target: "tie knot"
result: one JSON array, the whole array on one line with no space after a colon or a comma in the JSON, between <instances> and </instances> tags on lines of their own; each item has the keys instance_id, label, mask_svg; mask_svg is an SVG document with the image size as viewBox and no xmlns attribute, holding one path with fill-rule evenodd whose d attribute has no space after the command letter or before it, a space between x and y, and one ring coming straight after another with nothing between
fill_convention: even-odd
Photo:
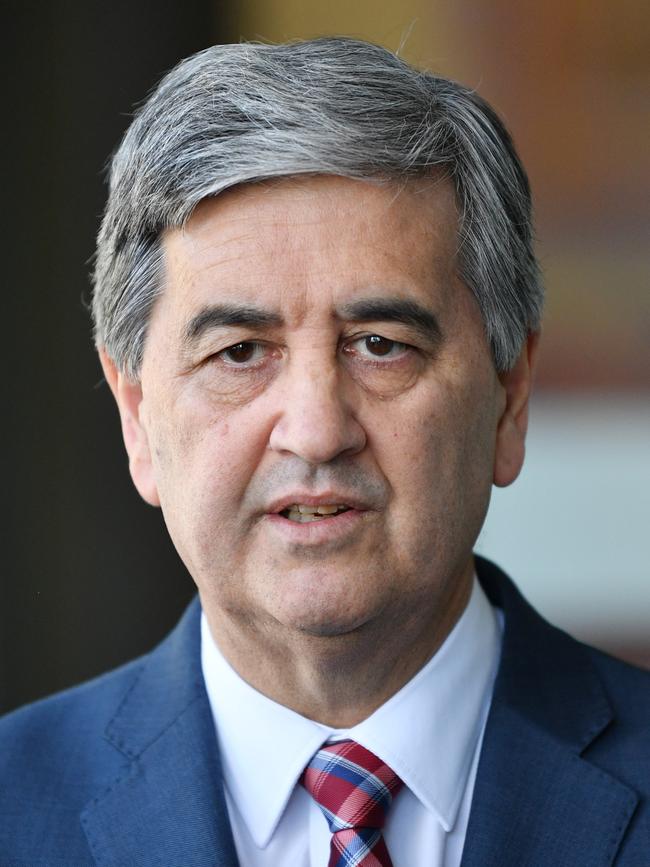
<instances>
[{"instance_id":1,"label":"tie knot","mask_svg":"<svg viewBox=\"0 0 650 867\"><path fill-rule=\"evenodd\" d=\"M373 828L381 830L393 798L404 784L389 766L371 752L352 740L346 740L322 747L314 756L304 771L300 781L320 807L328 822L332 833L348 829Z\"/></svg>"}]
</instances>

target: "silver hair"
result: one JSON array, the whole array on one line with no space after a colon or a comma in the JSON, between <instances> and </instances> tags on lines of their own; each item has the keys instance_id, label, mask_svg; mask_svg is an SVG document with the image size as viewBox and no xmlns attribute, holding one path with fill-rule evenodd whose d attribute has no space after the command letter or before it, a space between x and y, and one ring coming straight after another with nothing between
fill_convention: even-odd
<instances>
[{"instance_id":1,"label":"silver hair","mask_svg":"<svg viewBox=\"0 0 650 867\"><path fill-rule=\"evenodd\" d=\"M479 303L497 371L508 370L515 362L529 332L539 329L543 291L533 250L530 186L510 137L492 108L475 92L451 80L412 67L383 47L347 38L325 38L282 45L254 44L217 45L187 58L164 77L134 119L111 163L108 203L98 237L93 300L95 339L129 378L138 380L149 319L165 278L160 234L166 229L184 225L200 201L241 183L302 174L328 174L368 180L424 178L442 170L454 184L459 212L458 272Z\"/></svg>"}]
</instances>

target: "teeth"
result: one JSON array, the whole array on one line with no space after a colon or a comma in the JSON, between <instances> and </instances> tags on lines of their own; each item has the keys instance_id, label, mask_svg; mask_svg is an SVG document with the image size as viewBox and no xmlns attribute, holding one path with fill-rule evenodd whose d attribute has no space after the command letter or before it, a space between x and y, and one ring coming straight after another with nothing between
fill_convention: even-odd
<instances>
[{"instance_id":1,"label":"teeth","mask_svg":"<svg viewBox=\"0 0 650 867\"><path fill-rule=\"evenodd\" d=\"M340 510L346 507L339 505L322 505L318 507L318 513L324 515L328 515L333 514Z\"/></svg>"},{"instance_id":2,"label":"teeth","mask_svg":"<svg viewBox=\"0 0 650 867\"><path fill-rule=\"evenodd\" d=\"M344 509L346 506L338 506L334 504L325 504L321 506L305 506L301 503L298 503L290 508L299 510L301 515L332 515L340 509Z\"/></svg>"},{"instance_id":3,"label":"teeth","mask_svg":"<svg viewBox=\"0 0 650 867\"><path fill-rule=\"evenodd\" d=\"M315 514L319 511L319 507L315 507L301 504L296 504L291 507L292 510L298 510L302 514L310 515L311 514Z\"/></svg>"},{"instance_id":4,"label":"teeth","mask_svg":"<svg viewBox=\"0 0 650 867\"><path fill-rule=\"evenodd\" d=\"M290 511L298 511L304 515L312 515L316 514L327 515L333 514L338 511L347 508L343 505L333 504L324 504L317 506L312 506L301 504L294 504L290 507Z\"/></svg>"},{"instance_id":5,"label":"teeth","mask_svg":"<svg viewBox=\"0 0 650 867\"><path fill-rule=\"evenodd\" d=\"M324 504L317 506L312 506L301 504L293 504L285 510L286 516L290 520L302 523L306 523L319 520L323 517L333 515L342 510L347 510L348 506L335 504Z\"/></svg>"},{"instance_id":6,"label":"teeth","mask_svg":"<svg viewBox=\"0 0 650 867\"><path fill-rule=\"evenodd\" d=\"M290 510L289 511L287 516L290 520L301 523L305 523L317 521L321 520L323 516L316 514L304 514L298 511Z\"/></svg>"}]
</instances>

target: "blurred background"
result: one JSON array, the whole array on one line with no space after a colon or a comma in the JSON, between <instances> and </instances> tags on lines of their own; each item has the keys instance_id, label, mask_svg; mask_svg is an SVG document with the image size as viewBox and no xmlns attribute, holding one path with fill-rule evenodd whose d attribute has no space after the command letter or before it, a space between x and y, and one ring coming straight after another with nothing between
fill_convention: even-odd
<instances>
[{"instance_id":1,"label":"blurred background","mask_svg":"<svg viewBox=\"0 0 650 867\"><path fill-rule=\"evenodd\" d=\"M255 39L276 41L327 34L361 36L397 50L408 60L469 84L494 104L507 123L530 174L536 205L539 250L548 292L542 355L531 419L528 460L519 482L495 493L477 549L505 567L544 615L576 636L650 667L650 575L644 543L650 529L650 276L648 263L650 8L643 0L548 0L545 4L495 0L330 0L329 4L298 0L136 0L61 2L3 4L5 206L2 210L4 246L5 461L8 490L0 605L0 712L90 677L152 647L171 628L194 590L168 539L159 513L140 502L130 483L117 417L94 354L87 311L90 259L105 195L103 167L128 124L131 111L166 70L183 57L213 43Z\"/></svg>"}]
</instances>

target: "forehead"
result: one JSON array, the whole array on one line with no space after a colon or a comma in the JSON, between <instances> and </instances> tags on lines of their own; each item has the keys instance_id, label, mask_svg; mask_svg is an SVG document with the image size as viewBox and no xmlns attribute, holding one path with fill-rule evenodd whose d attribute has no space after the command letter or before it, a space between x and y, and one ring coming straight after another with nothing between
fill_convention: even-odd
<instances>
[{"instance_id":1,"label":"forehead","mask_svg":"<svg viewBox=\"0 0 650 867\"><path fill-rule=\"evenodd\" d=\"M201 203L183 229L168 230L163 237L166 269L165 302L184 306L210 302L216 293L248 301L272 300L269 295L281 293L283 302L298 304L306 292L318 295L310 303L327 297L366 291L408 292L409 287L447 283L455 270L458 218L453 187L445 177L412 180L401 183L359 181L333 176L313 176L242 185Z\"/></svg>"}]
</instances>

